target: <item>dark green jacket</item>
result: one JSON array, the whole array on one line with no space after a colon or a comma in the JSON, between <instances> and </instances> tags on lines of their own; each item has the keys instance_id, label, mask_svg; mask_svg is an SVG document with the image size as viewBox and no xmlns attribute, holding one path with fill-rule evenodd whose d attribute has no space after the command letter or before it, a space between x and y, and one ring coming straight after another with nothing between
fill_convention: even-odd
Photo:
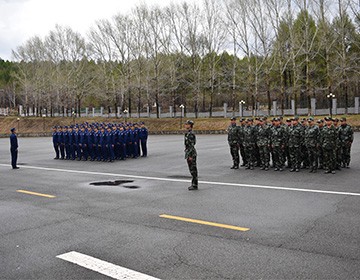
<instances>
[{"instance_id":1,"label":"dark green jacket","mask_svg":"<svg viewBox=\"0 0 360 280\"><path fill-rule=\"evenodd\" d=\"M192 130L190 130L186 133L185 134L184 140L185 150L185 157L186 159L190 157L193 158L197 156L197 153L195 147L196 141L196 137Z\"/></svg>"}]
</instances>

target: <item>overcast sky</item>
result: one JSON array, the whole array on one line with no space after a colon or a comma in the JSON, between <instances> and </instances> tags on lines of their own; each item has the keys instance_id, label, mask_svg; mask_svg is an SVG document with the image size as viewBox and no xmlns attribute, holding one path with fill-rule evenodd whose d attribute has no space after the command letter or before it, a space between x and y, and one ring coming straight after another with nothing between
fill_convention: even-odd
<instances>
[{"instance_id":1,"label":"overcast sky","mask_svg":"<svg viewBox=\"0 0 360 280\"><path fill-rule=\"evenodd\" d=\"M127 13L134 7L141 3L145 3L150 6L155 5L165 6L172 3L185 2L182 0L0 0L0 58L7 60L12 60L11 52L30 38L37 35L42 38L48 34L50 30L54 29L56 24L64 26L69 26L75 31L79 32L85 36L90 27L99 19L110 18L118 13Z\"/></svg>"}]
</instances>

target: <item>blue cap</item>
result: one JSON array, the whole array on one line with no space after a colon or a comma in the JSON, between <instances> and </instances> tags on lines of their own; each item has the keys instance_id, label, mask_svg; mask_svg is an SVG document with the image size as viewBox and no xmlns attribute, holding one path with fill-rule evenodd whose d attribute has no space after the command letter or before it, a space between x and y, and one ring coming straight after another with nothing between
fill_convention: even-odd
<instances>
[{"instance_id":1,"label":"blue cap","mask_svg":"<svg viewBox=\"0 0 360 280\"><path fill-rule=\"evenodd\" d=\"M17 129L14 127L13 129L12 127L10 131L13 132Z\"/></svg>"}]
</instances>

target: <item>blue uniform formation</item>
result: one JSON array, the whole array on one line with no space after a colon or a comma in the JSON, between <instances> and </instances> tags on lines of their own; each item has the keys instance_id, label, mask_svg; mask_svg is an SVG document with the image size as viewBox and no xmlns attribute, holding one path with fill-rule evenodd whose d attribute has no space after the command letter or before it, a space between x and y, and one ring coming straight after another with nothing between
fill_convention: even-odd
<instances>
[{"instance_id":1,"label":"blue uniform formation","mask_svg":"<svg viewBox=\"0 0 360 280\"><path fill-rule=\"evenodd\" d=\"M114 123L91 123L93 124L86 123L67 126L57 126L53 127L52 139L55 152L55 159L68 160L98 161L111 162L118 160L125 160L129 158L147 157L147 147L148 131L143 122L139 123L128 123L126 124L122 123L118 124Z\"/></svg>"}]
</instances>

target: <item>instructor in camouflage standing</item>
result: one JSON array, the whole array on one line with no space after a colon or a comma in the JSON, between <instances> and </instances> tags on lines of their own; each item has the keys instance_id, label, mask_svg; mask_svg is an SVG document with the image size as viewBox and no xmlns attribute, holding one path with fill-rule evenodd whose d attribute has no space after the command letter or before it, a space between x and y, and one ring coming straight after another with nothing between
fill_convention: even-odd
<instances>
[{"instance_id":1,"label":"instructor in camouflage standing","mask_svg":"<svg viewBox=\"0 0 360 280\"><path fill-rule=\"evenodd\" d=\"M230 152L232 157L233 163L233 167L232 165L231 169L239 169L239 163L240 159L239 152L239 144L240 146L239 139L239 130L237 125L236 124L236 118L232 116L230 125L227 130L228 134L228 143L230 147Z\"/></svg>"},{"instance_id":2,"label":"instructor in camouflage standing","mask_svg":"<svg viewBox=\"0 0 360 280\"><path fill-rule=\"evenodd\" d=\"M188 163L189 170L192 176L192 181L191 186L187 189L190 190L197 190L198 188L198 175L197 166L196 162L197 154L195 147L196 141L196 137L192 130L193 128L194 123L192 120L188 120L185 124L185 128L187 131L185 134L184 140L185 148L185 158L187 161L187 165Z\"/></svg>"}]
</instances>

